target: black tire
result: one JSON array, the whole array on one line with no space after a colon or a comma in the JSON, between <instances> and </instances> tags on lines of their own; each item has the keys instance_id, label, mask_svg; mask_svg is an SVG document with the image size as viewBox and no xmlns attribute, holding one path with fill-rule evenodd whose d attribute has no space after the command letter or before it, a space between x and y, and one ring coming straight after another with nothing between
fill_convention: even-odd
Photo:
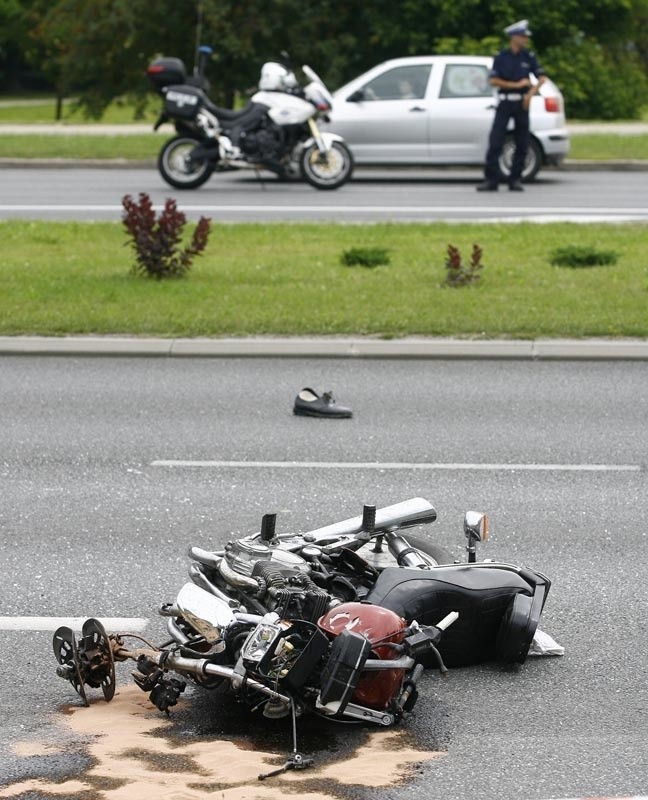
<instances>
[{"instance_id":1,"label":"black tire","mask_svg":"<svg viewBox=\"0 0 648 800\"><path fill-rule=\"evenodd\" d=\"M530 182L534 180L542 166L544 160L542 147L534 137L530 137L527 155L522 174L522 181L526 182ZM510 175L515 144L513 136L507 136L504 143L499 161L500 172L504 181L508 179Z\"/></svg>"},{"instance_id":2,"label":"black tire","mask_svg":"<svg viewBox=\"0 0 648 800\"><path fill-rule=\"evenodd\" d=\"M310 184L316 188L323 190L337 189L349 180L353 171L353 157L348 147L342 142L334 141L327 155L322 155L314 143L303 150L300 160L300 167L303 178Z\"/></svg>"},{"instance_id":3,"label":"black tire","mask_svg":"<svg viewBox=\"0 0 648 800\"><path fill-rule=\"evenodd\" d=\"M192 150L200 143L198 139L184 135L179 135L166 142L159 153L158 160L158 168L161 175L168 184L177 189L195 189L204 184L211 176L213 168L207 159L191 163L189 157Z\"/></svg>"}]
</instances>

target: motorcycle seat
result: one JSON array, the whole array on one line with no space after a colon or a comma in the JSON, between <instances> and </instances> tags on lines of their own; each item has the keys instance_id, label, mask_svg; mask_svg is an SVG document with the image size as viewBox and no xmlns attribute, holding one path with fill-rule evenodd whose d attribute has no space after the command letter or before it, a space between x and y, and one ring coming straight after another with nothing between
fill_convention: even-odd
<instances>
[{"instance_id":1,"label":"motorcycle seat","mask_svg":"<svg viewBox=\"0 0 648 800\"><path fill-rule=\"evenodd\" d=\"M390 609L409 622L415 619L420 625L435 625L450 611L457 611L460 617L444 634L438 648L447 665L456 667L496 660L511 663L523 663L536 630L551 581L538 573L506 565L480 564L462 564L437 567L427 570L390 567L383 570L366 598L367 602Z\"/></svg>"},{"instance_id":2,"label":"motorcycle seat","mask_svg":"<svg viewBox=\"0 0 648 800\"><path fill-rule=\"evenodd\" d=\"M206 108L218 118L222 122L233 123L237 123L249 116L253 116L253 113L260 105L249 101L241 110L232 110L217 106L206 98L205 104Z\"/></svg>"}]
</instances>

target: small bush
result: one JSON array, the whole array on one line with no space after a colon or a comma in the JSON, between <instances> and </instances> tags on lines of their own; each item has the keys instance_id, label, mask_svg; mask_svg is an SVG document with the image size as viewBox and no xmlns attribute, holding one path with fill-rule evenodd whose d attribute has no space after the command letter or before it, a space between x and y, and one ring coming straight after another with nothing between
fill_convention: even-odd
<instances>
[{"instance_id":1,"label":"small bush","mask_svg":"<svg viewBox=\"0 0 648 800\"><path fill-rule=\"evenodd\" d=\"M343 252L341 258L342 265L351 266L361 266L371 268L381 265L386 265L390 263L389 251L385 248L352 248Z\"/></svg>"},{"instance_id":2,"label":"small bush","mask_svg":"<svg viewBox=\"0 0 648 800\"><path fill-rule=\"evenodd\" d=\"M481 260L483 251L477 244L473 244L470 263L465 266L462 263L462 258L458 249L452 245L448 245L447 254L445 265L446 269L445 285L455 287L463 286L478 281L480 278L479 272L483 267Z\"/></svg>"},{"instance_id":3,"label":"small bush","mask_svg":"<svg viewBox=\"0 0 648 800\"><path fill-rule=\"evenodd\" d=\"M617 260L617 254L613 251L599 251L592 247L572 245L556 249L551 254L551 263L552 265L576 268L596 266L603 266L615 264Z\"/></svg>"},{"instance_id":4,"label":"small bush","mask_svg":"<svg viewBox=\"0 0 648 800\"><path fill-rule=\"evenodd\" d=\"M194 256L200 254L207 244L210 228L210 219L201 217L194 231L191 243L183 249L179 248L187 218L177 207L175 200L168 198L157 221L150 197L145 193L139 193L139 202L135 202L130 195L125 195L122 200L124 211L122 217L123 224L130 236L130 242L136 254L135 272L158 279L173 277L182 277L189 269Z\"/></svg>"}]
</instances>

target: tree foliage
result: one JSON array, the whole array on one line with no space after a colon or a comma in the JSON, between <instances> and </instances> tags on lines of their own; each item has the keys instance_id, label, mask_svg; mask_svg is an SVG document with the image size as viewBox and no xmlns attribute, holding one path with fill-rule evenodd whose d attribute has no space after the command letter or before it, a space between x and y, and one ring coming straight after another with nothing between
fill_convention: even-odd
<instances>
[{"instance_id":1,"label":"tree foliage","mask_svg":"<svg viewBox=\"0 0 648 800\"><path fill-rule=\"evenodd\" d=\"M184 0L159 0L153 4L140 0L0 0L0 73L7 60L7 41L20 40L20 52L56 87L59 94L75 94L89 115L98 115L111 99L128 94L144 98L147 88L143 70L156 55L175 55L193 67L199 19L202 42L215 48L208 72L215 102L226 103L256 86L261 64L287 49L296 64L309 63L334 87L386 58L437 52L492 53L504 43L503 27L514 19L529 17L534 33L533 44L541 62L565 94L569 116L634 117L648 101L648 0L521 0L400 0L396 8L392 0L275 0Z\"/></svg>"}]
</instances>

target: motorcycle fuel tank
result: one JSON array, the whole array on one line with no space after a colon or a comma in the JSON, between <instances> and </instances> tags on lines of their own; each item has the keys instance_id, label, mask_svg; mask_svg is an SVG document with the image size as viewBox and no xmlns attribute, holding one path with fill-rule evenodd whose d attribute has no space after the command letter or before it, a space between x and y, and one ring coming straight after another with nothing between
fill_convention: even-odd
<instances>
[{"instance_id":1,"label":"motorcycle fuel tank","mask_svg":"<svg viewBox=\"0 0 648 800\"><path fill-rule=\"evenodd\" d=\"M354 602L349 602L337 606L329 611L318 620L318 627L330 636L335 637L345 630L364 636L372 646L372 652L376 658L390 661L399 655L387 643L400 643L403 639L406 621L390 610L377 606ZM386 670L364 673L358 682L352 698L353 702L373 709L382 710L388 707L393 697L399 692L403 677L403 670Z\"/></svg>"},{"instance_id":2,"label":"motorcycle fuel tank","mask_svg":"<svg viewBox=\"0 0 648 800\"><path fill-rule=\"evenodd\" d=\"M278 125L292 125L305 123L315 112L314 105L296 96L282 92L260 91L251 96L252 102L262 104L268 107L268 115L273 122Z\"/></svg>"}]
</instances>

